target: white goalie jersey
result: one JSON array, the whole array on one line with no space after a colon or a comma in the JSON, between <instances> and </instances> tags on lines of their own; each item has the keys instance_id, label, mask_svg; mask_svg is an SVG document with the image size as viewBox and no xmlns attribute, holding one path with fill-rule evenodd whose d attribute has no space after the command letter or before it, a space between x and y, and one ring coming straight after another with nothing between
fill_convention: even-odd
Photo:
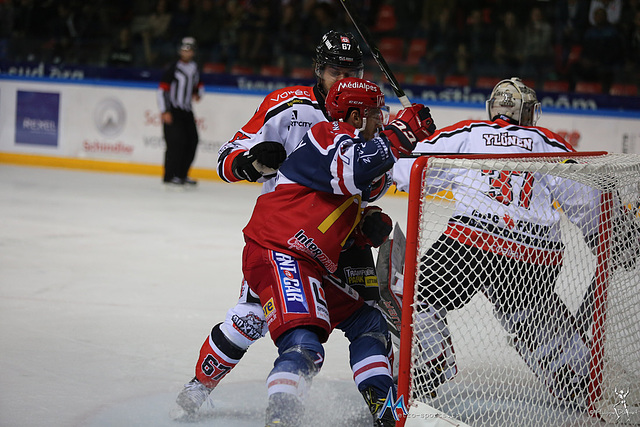
<instances>
[{"instance_id":1,"label":"white goalie jersey","mask_svg":"<svg viewBox=\"0 0 640 427\"><path fill-rule=\"evenodd\" d=\"M482 249L519 259L526 262L536 259L560 262L562 249L559 226L560 214L553 205L554 200L558 203L571 221L579 227L585 237L595 234L597 229L599 195L597 191L574 181L527 172L510 171L450 169L433 173L427 177L426 183L429 192L434 193L448 189L441 186L445 182L450 184L456 203L446 234L466 245L482 245ZM499 119L495 121L467 121L439 130L429 140L419 143L414 151L418 154L443 153L467 154L488 153L492 154L525 153L558 153L574 151L561 137L543 128L516 126ZM402 158L394 168L394 181L399 190L408 191L410 170L413 160ZM478 192L486 196L478 199Z\"/></svg>"}]
</instances>

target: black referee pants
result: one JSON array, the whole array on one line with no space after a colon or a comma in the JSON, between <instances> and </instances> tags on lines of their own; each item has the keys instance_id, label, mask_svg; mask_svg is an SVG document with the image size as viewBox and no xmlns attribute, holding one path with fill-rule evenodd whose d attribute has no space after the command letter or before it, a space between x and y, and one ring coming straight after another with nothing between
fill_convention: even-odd
<instances>
[{"instance_id":1,"label":"black referee pants","mask_svg":"<svg viewBox=\"0 0 640 427\"><path fill-rule=\"evenodd\" d=\"M199 139L197 129L193 112L182 110L175 109L171 110L173 120L171 124L164 123L163 127L166 146L164 162L164 182L169 182L174 178L185 179L194 160Z\"/></svg>"}]
</instances>

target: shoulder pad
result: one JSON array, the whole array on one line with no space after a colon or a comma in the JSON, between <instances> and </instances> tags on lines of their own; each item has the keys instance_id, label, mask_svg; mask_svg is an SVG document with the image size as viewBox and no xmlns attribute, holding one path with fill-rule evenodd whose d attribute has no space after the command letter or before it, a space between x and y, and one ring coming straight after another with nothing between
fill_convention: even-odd
<instances>
[{"instance_id":1,"label":"shoulder pad","mask_svg":"<svg viewBox=\"0 0 640 427\"><path fill-rule=\"evenodd\" d=\"M277 104L282 102L296 98L302 98L314 101L316 100L313 92L312 87L304 86L293 86L284 88L274 91L268 95L266 99L271 103Z\"/></svg>"}]
</instances>

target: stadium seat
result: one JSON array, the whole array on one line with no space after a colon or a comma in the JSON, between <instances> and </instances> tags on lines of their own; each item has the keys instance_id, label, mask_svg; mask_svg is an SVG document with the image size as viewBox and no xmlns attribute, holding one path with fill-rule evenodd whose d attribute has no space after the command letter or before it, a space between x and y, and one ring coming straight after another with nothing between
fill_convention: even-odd
<instances>
[{"instance_id":1,"label":"stadium seat","mask_svg":"<svg viewBox=\"0 0 640 427\"><path fill-rule=\"evenodd\" d=\"M237 65L237 64L232 66L230 70L230 74L235 75L249 75L254 74L254 70L253 67L246 66L242 65Z\"/></svg>"},{"instance_id":2,"label":"stadium seat","mask_svg":"<svg viewBox=\"0 0 640 427\"><path fill-rule=\"evenodd\" d=\"M295 67L291 69L290 73L290 77L298 79L312 79L314 75L314 72L312 68L308 67Z\"/></svg>"},{"instance_id":3,"label":"stadium seat","mask_svg":"<svg viewBox=\"0 0 640 427\"><path fill-rule=\"evenodd\" d=\"M400 37L383 37L378 44L378 48L381 54L384 58L387 63L401 63L404 56L404 39Z\"/></svg>"},{"instance_id":4,"label":"stadium seat","mask_svg":"<svg viewBox=\"0 0 640 427\"><path fill-rule=\"evenodd\" d=\"M368 69L364 71L363 76L364 79L374 82L378 82L381 80L379 79L384 79L384 77L382 77L380 72L376 69L376 71L373 71L369 69Z\"/></svg>"},{"instance_id":5,"label":"stadium seat","mask_svg":"<svg viewBox=\"0 0 640 427\"><path fill-rule=\"evenodd\" d=\"M399 83L405 83L407 79L406 80L406 76L404 72L395 72L393 73ZM383 82L386 83L389 81L385 78L387 77L383 77Z\"/></svg>"},{"instance_id":6,"label":"stadium seat","mask_svg":"<svg viewBox=\"0 0 640 427\"><path fill-rule=\"evenodd\" d=\"M202 69L203 73L212 74L222 74L226 72L226 65L223 63L213 63L209 62L204 64Z\"/></svg>"},{"instance_id":7,"label":"stadium seat","mask_svg":"<svg viewBox=\"0 0 640 427\"><path fill-rule=\"evenodd\" d=\"M478 76L476 80L475 85L476 88L493 89L493 88L501 79L497 77L482 76Z\"/></svg>"},{"instance_id":8,"label":"stadium seat","mask_svg":"<svg viewBox=\"0 0 640 427\"><path fill-rule=\"evenodd\" d=\"M444 82L443 82L445 86L464 87L469 85L469 80L468 76L462 75L449 75L445 77Z\"/></svg>"},{"instance_id":9,"label":"stadium seat","mask_svg":"<svg viewBox=\"0 0 640 427\"><path fill-rule=\"evenodd\" d=\"M428 41L423 38L415 38L410 41L407 53L406 61L406 65L413 66L419 65L421 60L425 57L427 51Z\"/></svg>"},{"instance_id":10,"label":"stadium seat","mask_svg":"<svg viewBox=\"0 0 640 427\"><path fill-rule=\"evenodd\" d=\"M602 94L602 84L598 82L592 82L580 81L576 83L574 91L577 93L586 94Z\"/></svg>"},{"instance_id":11,"label":"stadium seat","mask_svg":"<svg viewBox=\"0 0 640 427\"><path fill-rule=\"evenodd\" d=\"M389 4L383 4L380 8L377 15L375 24L372 31L380 33L389 32L395 30L397 23L397 19L393 5Z\"/></svg>"},{"instance_id":12,"label":"stadium seat","mask_svg":"<svg viewBox=\"0 0 640 427\"><path fill-rule=\"evenodd\" d=\"M284 74L283 67L279 66L263 65L260 69L260 73L262 76L279 77L283 76Z\"/></svg>"},{"instance_id":13,"label":"stadium seat","mask_svg":"<svg viewBox=\"0 0 640 427\"><path fill-rule=\"evenodd\" d=\"M610 95L621 96L638 96L638 89L637 85L631 84L627 84L615 83L611 85L609 92Z\"/></svg>"},{"instance_id":14,"label":"stadium seat","mask_svg":"<svg viewBox=\"0 0 640 427\"><path fill-rule=\"evenodd\" d=\"M430 86L437 85L437 78L435 75L429 74L414 74L412 79L412 83L417 85L421 85Z\"/></svg>"},{"instance_id":15,"label":"stadium seat","mask_svg":"<svg viewBox=\"0 0 640 427\"><path fill-rule=\"evenodd\" d=\"M548 92L569 92L569 84L567 81L555 80L548 80L543 83L543 91Z\"/></svg>"}]
</instances>

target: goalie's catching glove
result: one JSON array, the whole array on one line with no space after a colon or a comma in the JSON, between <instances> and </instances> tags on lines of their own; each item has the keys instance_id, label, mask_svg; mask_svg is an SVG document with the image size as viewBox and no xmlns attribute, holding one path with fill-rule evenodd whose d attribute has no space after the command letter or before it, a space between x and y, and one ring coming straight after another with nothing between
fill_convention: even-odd
<instances>
[{"instance_id":1,"label":"goalie's catching glove","mask_svg":"<svg viewBox=\"0 0 640 427\"><path fill-rule=\"evenodd\" d=\"M400 154L411 154L417 143L427 138L435 132L436 127L431 116L429 108L421 104L415 104L410 107L404 109L399 112L395 119L388 124L381 133L391 144L391 149L395 157L398 158Z\"/></svg>"},{"instance_id":2,"label":"goalie's catching glove","mask_svg":"<svg viewBox=\"0 0 640 427\"><path fill-rule=\"evenodd\" d=\"M256 145L249 150L239 155L233 160L232 167L233 174L238 178L253 182L264 176L269 177L273 176L282 163L286 158L286 153L283 145L277 142L265 141Z\"/></svg>"},{"instance_id":3,"label":"goalie's catching glove","mask_svg":"<svg viewBox=\"0 0 640 427\"><path fill-rule=\"evenodd\" d=\"M354 230L352 234L354 240L354 244L362 247L366 245L371 246L376 248L382 245L388 238L393 228L392 222L391 218L378 207L374 206L369 206L364 209L364 213L359 223Z\"/></svg>"}]
</instances>

